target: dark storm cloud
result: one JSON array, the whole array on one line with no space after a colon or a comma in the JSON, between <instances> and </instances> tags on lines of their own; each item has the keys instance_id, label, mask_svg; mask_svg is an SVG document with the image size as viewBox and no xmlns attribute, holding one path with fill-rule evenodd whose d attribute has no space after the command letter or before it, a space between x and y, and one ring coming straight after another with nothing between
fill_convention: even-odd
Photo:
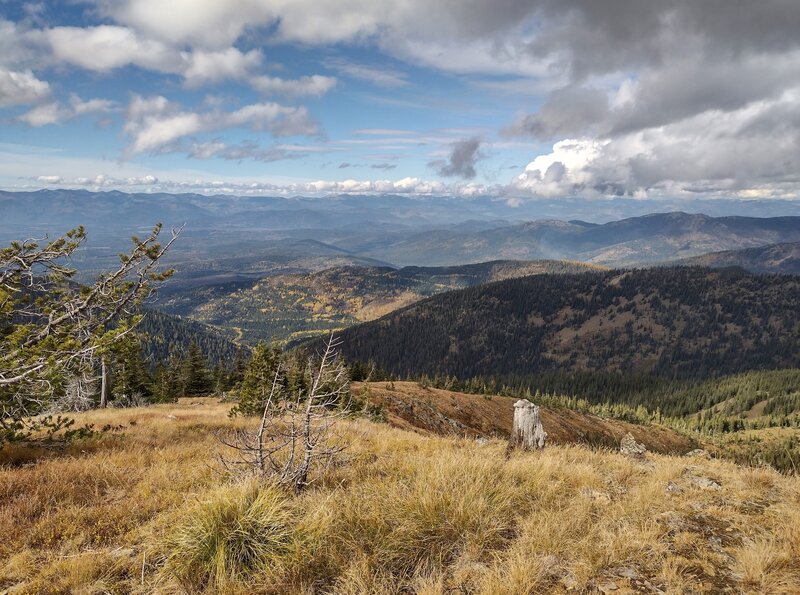
<instances>
[{"instance_id":1,"label":"dark storm cloud","mask_svg":"<svg viewBox=\"0 0 800 595\"><path fill-rule=\"evenodd\" d=\"M481 156L479 150L481 143L480 139L476 138L464 139L453 144L452 152L447 160L442 159L433 161L427 164L434 169L439 175L447 177L459 177L465 179L470 179L476 177L476 171L475 166L477 161Z\"/></svg>"},{"instance_id":2,"label":"dark storm cloud","mask_svg":"<svg viewBox=\"0 0 800 595\"><path fill-rule=\"evenodd\" d=\"M562 74L565 83L550 93L537 111L523 116L503 130L505 134L553 141L582 138L576 149L557 144L550 155L530 165L517 184L535 193L555 194L588 187L604 194L608 188L630 192L681 192L683 188L711 188L757 196L769 194L797 195L796 172L800 164L800 57L800 2L775 0L756 3L726 0L641 2L637 0L544 0L537 5L542 26L525 50ZM559 176L546 175L551 163L560 163Z\"/></svg>"},{"instance_id":3,"label":"dark storm cloud","mask_svg":"<svg viewBox=\"0 0 800 595\"><path fill-rule=\"evenodd\" d=\"M530 136L543 139L586 133L609 117L608 94L597 89L570 86L553 92L537 113L526 116L502 131L506 136Z\"/></svg>"}]
</instances>

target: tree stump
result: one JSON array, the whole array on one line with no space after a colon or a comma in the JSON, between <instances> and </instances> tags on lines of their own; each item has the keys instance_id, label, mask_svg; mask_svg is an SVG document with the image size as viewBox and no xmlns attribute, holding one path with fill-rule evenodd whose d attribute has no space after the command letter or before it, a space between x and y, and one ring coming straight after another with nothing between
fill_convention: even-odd
<instances>
[{"instance_id":1,"label":"tree stump","mask_svg":"<svg viewBox=\"0 0 800 595\"><path fill-rule=\"evenodd\" d=\"M542 426L538 406L526 400L518 400L515 404L513 427L509 442L509 448L520 448L524 450L532 450L544 448L547 435Z\"/></svg>"}]
</instances>

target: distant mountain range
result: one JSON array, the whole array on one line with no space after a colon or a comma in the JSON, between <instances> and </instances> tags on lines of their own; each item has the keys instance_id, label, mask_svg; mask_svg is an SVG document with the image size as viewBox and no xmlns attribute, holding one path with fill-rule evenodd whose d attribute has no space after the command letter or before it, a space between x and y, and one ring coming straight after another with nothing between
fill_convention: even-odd
<instances>
[{"instance_id":1,"label":"distant mountain range","mask_svg":"<svg viewBox=\"0 0 800 595\"><path fill-rule=\"evenodd\" d=\"M486 263L449 267L406 267L398 270L386 267L337 267L310 274L277 274L257 281L237 280L211 285L198 284L193 287L187 282L181 282L170 289L169 285L161 292L158 307L167 312L202 321L224 330L231 336L251 344L259 340L294 340L329 330L339 329L361 322L371 320L424 298L450 290L478 285L500 280L544 273L570 273L598 270L597 266L565 261L495 261Z\"/></svg>"},{"instance_id":2,"label":"distant mountain range","mask_svg":"<svg viewBox=\"0 0 800 595\"><path fill-rule=\"evenodd\" d=\"M740 267L753 272L800 275L800 241L790 243L782 243L737 250L732 250L710 253L678 261L677 264L684 264L705 266L718 268L723 267Z\"/></svg>"},{"instance_id":3,"label":"distant mountain range","mask_svg":"<svg viewBox=\"0 0 800 595\"><path fill-rule=\"evenodd\" d=\"M666 378L703 378L749 370L800 367L800 276L756 276L736 269L713 270L696 267L673 267L577 274L528 276L440 294L341 333L343 353L348 359L373 362L399 375L448 374L464 379L474 376L523 377L545 372L611 371L652 373Z\"/></svg>"},{"instance_id":4,"label":"distant mountain range","mask_svg":"<svg viewBox=\"0 0 800 595\"><path fill-rule=\"evenodd\" d=\"M547 220L530 222L501 228L471 232L443 230L425 231L392 241L380 246L361 246L357 243L342 243L349 250L399 265L412 264L435 266L509 258L530 260L543 258L570 259L612 266L640 265L694 256L715 251L755 247L771 243L800 241L800 217L753 218L749 217L725 217L715 218L703 215L674 212L654 214L615 221L600 225L579 221L570 222Z\"/></svg>"},{"instance_id":5,"label":"distant mountain range","mask_svg":"<svg viewBox=\"0 0 800 595\"><path fill-rule=\"evenodd\" d=\"M185 224L182 236L164 262L177 269L176 283L190 280L192 285L251 280L278 273L307 273L340 266L447 266L501 260L576 260L609 266L647 265L718 252L800 241L800 201L638 201L627 199L596 201L573 199L511 203L499 197L460 198L456 197L380 195L309 197L242 197L189 194L134 194L69 190L51 190L34 192L0 192L0 246L13 239L59 235L68 228L85 224L89 238L86 248L74 261L85 279L116 264L116 254L127 247L129 237L163 221L167 229ZM675 211L642 215L643 209L676 206L702 208L712 213L733 212L740 215L719 217ZM787 216L760 218L746 215L782 213ZM620 219L620 213L636 216Z\"/></svg>"}]
</instances>

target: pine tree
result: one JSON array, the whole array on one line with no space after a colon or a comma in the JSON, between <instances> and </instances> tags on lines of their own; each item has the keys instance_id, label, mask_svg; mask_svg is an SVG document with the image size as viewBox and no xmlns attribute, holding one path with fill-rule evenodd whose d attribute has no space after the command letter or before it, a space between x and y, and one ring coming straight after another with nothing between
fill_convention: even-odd
<instances>
[{"instance_id":1,"label":"pine tree","mask_svg":"<svg viewBox=\"0 0 800 595\"><path fill-rule=\"evenodd\" d=\"M134 335L128 335L116 344L112 352L113 357L112 370L112 394L114 399L125 402L130 402L138 400L149 400L152 395L151 379L142 356L142 348L139 339Z\"/></svg>"},{"instance_id":2,"label":"pine tree","mask_svg":"<svg viewBox=\"0 0 800 595\"><path fill-rule=\"evenodd\" d=\"M285 394L286 375L281 363L281 354L279 348L275 345L268 347L260 341L254 350L251 358L245 369L244 376L239 392L239 402L231 411L231 415L260 415L269 396L277 373L281 394Z\"/></svg>"},{"instance_id":3,"label":"pine tree","mask_svg":"<svg viewBox=\"0 0 800 595\"><path fill-rule=\"evenodd\" d=\"M208 366L207 360L196 343L192 342L186 355L181 364L181 373L180 378L184 396L204 396L213 393L213 381Z\"/></svg>"},{"instance_id":4,"label":"pine tree","mask_svg":"<svg viewBox=\"0 0 800 595\"><path fill-rule=\"evenodd\" d=\"M152 401L158 403L163 403L176 402L179 391L178 380L175 367L167 367L162 362L158 362L153 378L152 391Z\"/></svg>"}]
</instances>

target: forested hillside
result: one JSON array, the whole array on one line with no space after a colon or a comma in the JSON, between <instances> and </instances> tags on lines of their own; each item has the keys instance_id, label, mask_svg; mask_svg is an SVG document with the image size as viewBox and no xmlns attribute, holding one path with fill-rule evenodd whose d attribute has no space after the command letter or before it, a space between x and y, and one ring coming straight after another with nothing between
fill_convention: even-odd
<instances>
[{"instance_id":1,"label":"forested hillside","mask_svg":"<svg viewBox=\"0 0 800 595\"><path fill-rule=\"evenodd\" d=\"M228 331L228 335L252 344L260 340L292 340L374 319L419 300L442 292L510 278L543 273L574 273L600 269L596 266L566 261L495 261L470 265L447 267L406 267L399 270L387 267L337 267L311 274L289 274L270 276L253 283L230 282L220 285L172 290L167 287L158 306L164 311L202 321Z\"/></svg>"},{"instance_id":2,"label":"forested hillside","mask_svg":"<svg viewBox=\"0 0 800 595\"><path fill-rule=\"evenodd\" d=\"M148 309L136 330L140 338L145 361L152 365L157 362L167 362L171 355L185 356L193 342L199 349L212 366L220 365L226 368L230 367L244 348L227 339L214 329L195 321L187 320Z\"/></svg>"},{"instance_id":3,"label":"forested hillside","mask_svg":"<svg viewBox=\"0 0 800 595\"><path fill-rule=\"evenodd\" d=\"M374 362L398 375L440 374L460 377L528 375L547 372L593 371L653 374L663 378L701 379L757 369L800 367L800 278L788 276L757 276L738 270L713 270L691 267L666 268L565 275L543 275L514 279L435 296L374 321L349 329L342 334L344 354L350 359Z\"/></svg>"}]
</instances>

